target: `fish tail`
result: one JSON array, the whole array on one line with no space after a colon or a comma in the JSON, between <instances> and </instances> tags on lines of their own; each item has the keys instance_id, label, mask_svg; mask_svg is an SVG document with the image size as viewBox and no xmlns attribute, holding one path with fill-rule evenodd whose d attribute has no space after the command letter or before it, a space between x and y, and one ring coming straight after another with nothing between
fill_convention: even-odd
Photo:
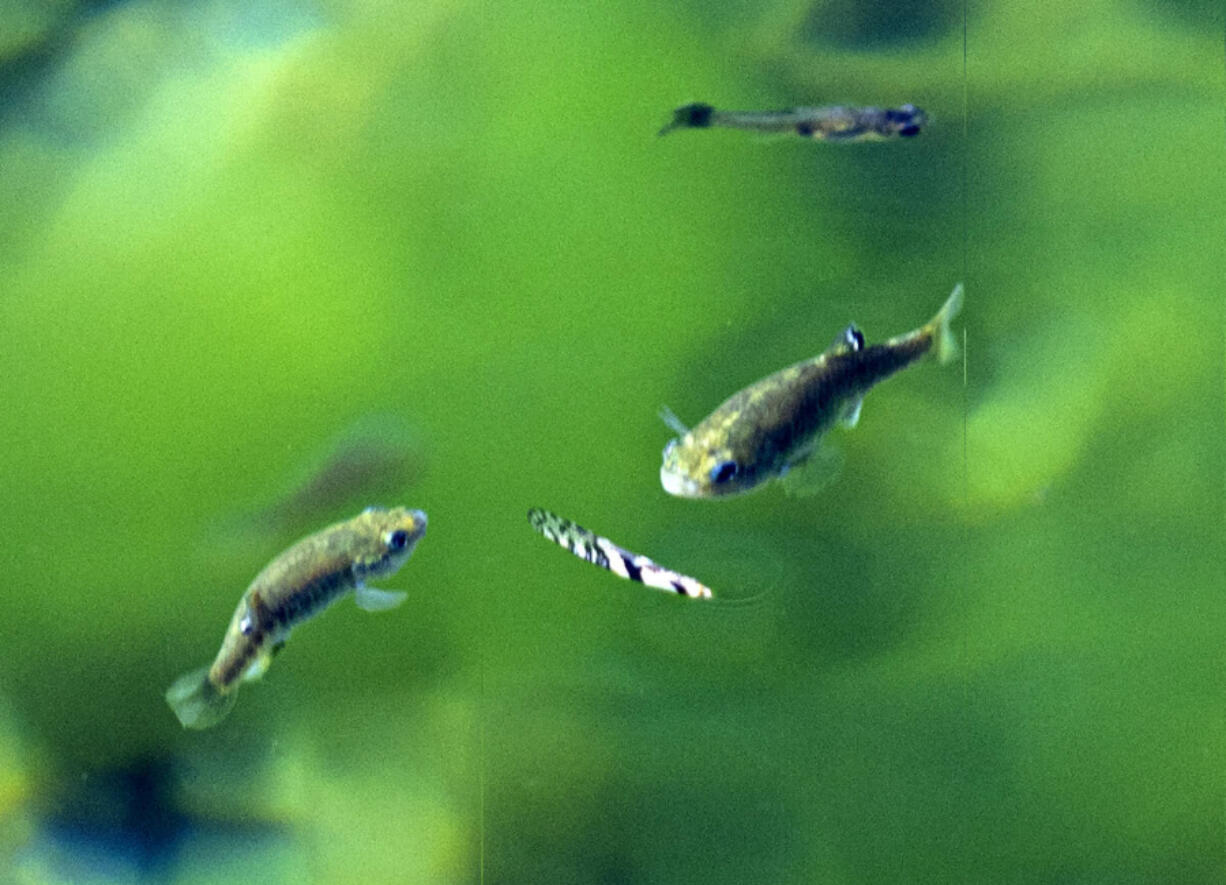
<instances>
[{"instance_id":1,"label":"fish tail","mask_svg":"<svg viewBox=\"0 0 1226 885\"><path fill-rule=\"evenodd\" d=\"M958 315L963 303L963 284L958 282L940 310L928 325L933 337L933 349L940 364L948 364L958 356L958 345L951 328L951 322Z\"/></svg>"},{"instance_id":2,"label":"fish tail","mask_svg":"<svg viewBox=\"0 0 1226 885\"><path fill-rule=\"evenodd\" d=\"M211 727L221 721L233 708L237 694L237 685L224 692L220 691L208 677L210 667L203 667L183 675L172 684L165 694L166 700L184 728L203 729Z\"/></svg>"},{"instance_id":3,"label":"fish tail","mask_svg":"<svg viewBox=\"0 0 1226 885\"><path fill-rule=\"evenodd\" d=\"M662 136L678 128L704 128L710 126L715 109L710 105L699 103L694 103L675 109L673 119L659 131L658 135Z\"/></svg>"}]
</instances>

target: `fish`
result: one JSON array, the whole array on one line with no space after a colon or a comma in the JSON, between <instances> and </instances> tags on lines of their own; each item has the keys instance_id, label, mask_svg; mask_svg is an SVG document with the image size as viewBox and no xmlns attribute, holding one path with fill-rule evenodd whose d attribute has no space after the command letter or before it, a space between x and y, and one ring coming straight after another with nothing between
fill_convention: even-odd
<instances>
[{"instance_id":1,"label":"fish","mask_svg":"<svg viewBox=\"0 0 1226 885\"><path fill-rule=\"evenodd\" d=\"M333 525L298 541L270 562L251 582L235 609L218 654L211 665L184 674L167 689L165 699L184 728L202 729L214 726L228 715L235 702L240 684L262 677L274 655L284 646L293 628L352 591L358 606L367 611L390 610L405 601L406 593L371 588L365 583L392 575L406 562L427 529L426 513L403 507L368 507L354 518Z\"/></svg>"},{"instance_id":2,"label":"fish","mask_svg":"<svg viewBox=\"0 0 1226 885\"><path fill-rule=\"evenodd\" d=\"M877 384L931 353L944 365L956 357L959 348L949 326L963 304L963 285L958 283L934 318L920 328L878 344L867 344L856 324L849 325L821 355L776 372L732 395L699 424L688 430L670 411L663 418L679 434L664 447L659 481L666 492L680 498L716 499L748 492L773 479L782 479L790 493L809 494L825 482L832 461L821 445L822 437L838 423L853 428L859 420L864 395Z\"/></svg>"},{"instance_id":3,"label":"fish","mask_svg":"<svg viewBox=\"0 0 1226 885\"><path fill-rule=\"evenodd\" d=\"M677 129L722 127L769 133L789 133L816 140L835 142L860 142L912 137L919 134L928 121L926 112L912 104L904 104L897 108L857 107L849 106L802 107L778 111L722 111L704 103L693 103L675 109L672 120L658 132L662 136Z\"/></svg>"},{"instance_id":4,"label":"fish","mask_svg":"<svg viewBox=\"0 0 1226 885\"><path fill-rule=\"evenodd\" d=\"M356 502L380 498L387 491L419 482L426 466L420 440L410 424L396 413L373 413L362 416L328 441L325 448L300 466L293 481L277 498L229 521L227 533L238 538L260 539L269 536L300 532L330 514L341 512Z\"/></svg>"},{"instance_id":5,"label":"fish","mask_svg":"<svg viewBox=\"0 0 1226 885\"><path fill-rule=\"evenodd\" d=\"M567 549L578 557L605 569L623 578L641 583L646 586L692 598L711 598L713 594L710 588L695 579L663 567L647 557L632 552L599 535L545 509L533 507L528 510L528 520L532 527L546 538Z\"/></svg>"}]
</instances>

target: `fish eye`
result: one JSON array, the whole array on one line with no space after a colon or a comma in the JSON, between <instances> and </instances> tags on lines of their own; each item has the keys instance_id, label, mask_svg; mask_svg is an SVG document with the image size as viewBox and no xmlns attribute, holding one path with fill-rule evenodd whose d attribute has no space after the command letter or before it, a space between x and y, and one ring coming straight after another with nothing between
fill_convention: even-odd
<instances>
[{"instance_id":1,"label":"fish eye","mask_svg":"<svg viewBox=\"0 0 1226 885\"><path fill-rule=\"evenodd\" d=\"M710 474L711 481L716 484L722 484L730 480L737 474L738 468L736 462L728 460L720 462L711 469Z\"/></svg>"},{"instance_id":2,"label":"fish eye","mask_svg":"<svg viewBox=\"0 0 1226 885\"><path fill-rule=\"evenodd\" d=\"M401 550L408 544L408 531L401 529L389 533L385 536L387 546L392 550Z\"/></svg>"}]
</instances>

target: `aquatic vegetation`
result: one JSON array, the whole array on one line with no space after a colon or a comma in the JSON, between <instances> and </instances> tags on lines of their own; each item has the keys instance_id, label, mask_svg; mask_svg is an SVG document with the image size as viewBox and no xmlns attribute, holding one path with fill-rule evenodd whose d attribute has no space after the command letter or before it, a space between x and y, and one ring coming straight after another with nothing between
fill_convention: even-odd
<instances>
[{"instance_id":1,"label":"aquatic vegetation","mask_svg":"<svg viewBox=\"0 0 1226 885\"><path fill-rule=\"evenodd\" d=\"M910 4L900 13L839 3L730 4L201 3L92 3L88 25L5 94L0 141L0 365L6 408L0 459L9 591L0 595L0 686L72 790L145 758L161 763L195 829L166 878L335 880L518 881L792 882L820 873L837 881L1003 881L1027 874L1080 880L1217 881L1222 870L1219 701L1222 463L1221 254L1206 246L1205 221L1221 214L1220 7L1200 0L1174 8L1109 0L1058 8ZM255 529L241 557L209 547L210 528L246 507L269 518L328 461L320 442L366 413L405 415L430 443L428 473L369 500L414 500L446 526L414 568L413 621L334 616L276 664L277 687L214 733L185 733L161 706L160 692L223 605L303 528ZM808 499L761 493L700 509L660 491L658 402L696 419L742 384L811 353L850 318L886 332L928 315L951 280L966 279L965 362L876 387L835 490ZM693 606L645 592L564 594L568 557L549 562L519 521L531 500L554 500L596 527L632 523L636 550L686 551L721 603ZM732 108L913 100L933 121L905 144L835 150L795 137L652 136L664 108L711 95ZM36 839L54 797L27 775L11 835ZM0 12L0 42L33 34L9 10L60 10L19 1ZM322 504L306 531L358 510Z\"/></svg>"},{"instance_id":2,"label":"aquatic vegetation","mask_svg":"<svg viewBox=\"0 0 1226 885\"><path fill-rule=\"evenodd\" d=\"M43 754L38 753L7 699L0 697L0 863L6 858L14 855L19 846L27 842L34 827L34 809L30 801L36 791L37 763Z\"/></svg>"}]
</instances>

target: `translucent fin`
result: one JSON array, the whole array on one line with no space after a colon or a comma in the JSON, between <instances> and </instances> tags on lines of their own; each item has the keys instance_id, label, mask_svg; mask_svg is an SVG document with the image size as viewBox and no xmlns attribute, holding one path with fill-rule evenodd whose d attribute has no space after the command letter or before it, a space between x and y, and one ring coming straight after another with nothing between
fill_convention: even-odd
<instances>
[{"instance_id":1,"label":"translucent fin","mask_svg":"<svg viewBox=\"0 0 1226 885\"><path fill-rule=\"evenodd\" d=\"M273 649L265 651L255 657L247 667L242 675L242 681L245 682L260 680L267 671L273 655L277 649Z\"/></svg>"},{"instance_id":2,"label":"translucent fin","mask_svg":"<svg viewBox=\"0 0 1226 885\"><path fill-rule=\"evenodd\" d=\"M212 727L225 718L233 707L237 696L236 687L225 693L220 693L208 679L209 667L203 667L182 676L173 683L165 694L167 702L184 728L201 729Z\"/></svg>"},{"instance_id":3,"label":"translucent fin","mask_svg":"<svg viewBox=\"0 0 1226 885\"><path fill-rule=\"evenodd\" d=\"M787 495L796 497L806 497L816 494L832 484L841 471L844 459L841 451L835 446L827 442L822 442L807 457L791 464L782 475L782 484Z\"/></svg>"},{"instance_id":4,"label":"translucent fin","mask_svg":"<svg viewBox=\"0 0 1226 885\"><path fill-rule=\"evenodd\" d=\"M679 437L683 437L688 433L688 429L672 411L667 405L662 405L658 412L660 418L668 427L678 434Z\"/></svg>"},{"instance_id":5,"label":"translucent fin","mask_svg":"<svg viewBox=\"0 0 1226 885\"><path fill-rule=\"evenodd\" d=\"M657 135L662 136L678 128L704 128L710 126L715 109L709 105L701 103L693 103L674 110L672 120L659 131Z\"/></svg>"},{"instance_id":6,"label":"translucent fin","mask_svg":"<svg viewBox=\"0 0 1226 885\"><path fill-rule=\"evenodd\" d=\"M938 313L929 323L934 339L934 348L938 361L942 364L947 364L958 356L958 346L950 325L961 309L963 301L963 283L958 283Z\"/></svg>"},{"instance_id":7,"label":"translucent fin","mask_svg":"<svg viewBox=\"0 0 1226 885\"><path fill-rule=\"evenodd\" d=\"M838 353L858 352L864 349L865 343L864 336L854 323L848 325L831 343L827 352Z\"/></svg>"},{"instance_id":8,"label":"translucent fin","mask_svg":"<svg viewBox=\"0 0 1226 885\"><path fill-rule=\"evenodd\" d=\"M355 600L358 607L368 612L378 612L392 609L403 603L407 597L407 593L402 591L387 591L359 584L355 590Z\"/></svg>"},{"instance_id":9,"label":"translucent fin","mask_svg":"<svg viewBox=\"0 0 1226 885\"><path fill-rule=\"evenodd\" d=\"M853 428L857 425L860 418L864 398L860 396L848 403L844 408L840 416L840 423L849 428Z\"/></svg>"}]
</instances>

